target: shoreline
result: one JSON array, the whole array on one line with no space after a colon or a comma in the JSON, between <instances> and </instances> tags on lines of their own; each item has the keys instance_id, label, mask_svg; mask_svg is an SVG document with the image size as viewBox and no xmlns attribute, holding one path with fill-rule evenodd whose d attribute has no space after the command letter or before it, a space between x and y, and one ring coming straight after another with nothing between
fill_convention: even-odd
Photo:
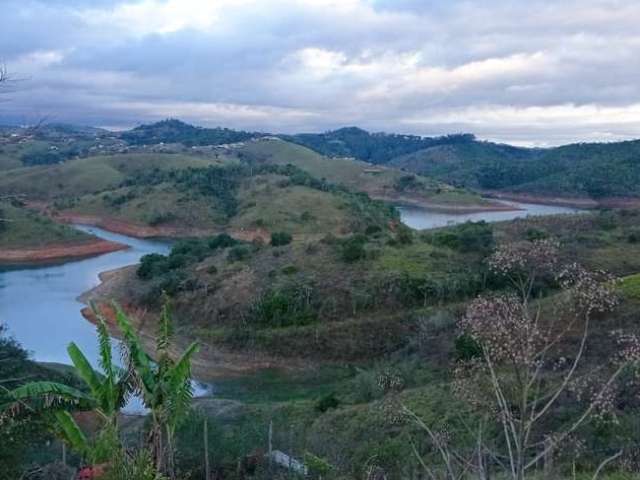
<instances>
[{"instance_id":1,"label":"shoreline","mask_svg":"<svg viewBox=\"0 0 640 480\"><path fill-rule=\"evenodd\" d=\"M79 243L53 244L36 247L14 248L0 248L0 264L4 266L39 265L51 263L63 263L67 261L75 260L117 251L128 249L128 245L107 240L96 238L95 240Z\"/></svg>"},{"instance_id":2,"label":"shoreline","mask_svg":"<svg viewBox=\"0 0 640 480\"><path fill-rule=\"evenodd\" d=\"M131 265L99 273L100 284L82 294L76 299L85 305L81 310L82 316L89 322L95 325L97 321L96 316L89 306L92 302L104 317L111 336L115 338L121 337L115 321L115 309L105 299L109 298L119 303L120 307L128 314L134 329L138 334L147 352L155 353L157 321L158 317L147 309L125 301L122 297L122 292L127 290L127 277L132 274L135 265ZM304 361L299 364L293 359L280 360L254 352L239 353L216 347L197 339L201 351L194 357L193 368L194 379L200 382L210 384L220 379L239 378L263 369L273 368L286 369L302 368ZM186 348L195 338L176 332L171 352L177 355Z\"/></svg>"},{"instance_id":3,"label":"shoreline","mask_svg":"<svg viewBox=\"0 0 640 480\"><path fill-rule=\"evenodd\" d=\"M582 209L613 208L640 208L640 198L622 197L615 197L596 199L585 197L566 197L537 195L524 193L493 191L480 191L478 192L487 198L493 199L553 206L561 206Z\"/></svg>"},{"instance_id":4,"label":"shoreline","mask_svg":"<svg viewBox=\"0 0 640 480\"><path fill-rule=\"evenodd\" d=\"M492 212L499 212L516 211L521 209L507 204L495 202L486 205L474 204L466 205L438 203L407 197L397 197L381 196L373 195L372 199L383 201L400 206L415 207L430 211L442 213L461 214Z\"/></svg>"},{"instance_id":5,"label":"shoreline","mask_svg":"<svg viewBox=\"0 0 640 480\"><path fill-rule=\"evenodd\" d=\"M245 241L252 241L259 238L266 242L270 241L270 232L264 229L230 229L226 230L207 228L209 229L201 229L189 227L165 226L149 226L98 215L90 215L71 213L60 213L49 216L53 220L61 223L94 226L115 233L141 239L156 239L161 238L172 239L213 236L222 233L227 233L235 238Z\"/></svg>"}]
</instances>

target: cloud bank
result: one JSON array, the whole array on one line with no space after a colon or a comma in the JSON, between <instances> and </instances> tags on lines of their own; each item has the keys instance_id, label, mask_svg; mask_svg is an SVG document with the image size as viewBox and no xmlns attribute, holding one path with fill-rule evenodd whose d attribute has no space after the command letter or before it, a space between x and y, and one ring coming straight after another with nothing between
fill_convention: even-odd
<instances>
[{"instance_id":1,"label":"cloud bank","mask_svg":"<svg viewBox=\"0 0 640 480\"><path fill-rule=\"evenodd\" d=\"M203 125L281 132L321 131L346 125L357 125L368 129L431 135L470 131L482 138L520 144L550 145L579 141L604 141L640 137L640 7L635 0L488 0L484 2L446 0L65 0L4 0L0 7L4 21L0 34L0 57L20 81L14 85L8 99L0 104L0 123L23 123L47 115L59 121L123 128L172 116Z\"/></svg>"}]
</instances>

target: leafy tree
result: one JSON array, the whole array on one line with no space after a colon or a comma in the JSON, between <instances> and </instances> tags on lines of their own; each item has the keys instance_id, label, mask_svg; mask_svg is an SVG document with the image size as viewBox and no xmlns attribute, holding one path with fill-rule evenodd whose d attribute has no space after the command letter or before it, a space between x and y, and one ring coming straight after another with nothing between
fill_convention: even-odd
<instances>
[{"instance_id":1,"label":"leafy tree","mask_svg":"<svg viewBox=\"0 0 640 480\"><path fill-rule=\"evenodd\" d=\"M111 340L103 317L98 315L97 333L99 344L99 362L102 372L94 370L87 358L75 343L70 343L67 350L77 375L84 381L86 392L65 384L49 381L31 382L13 389L9 394L9 402L3 406L3 410L13 414L24 413L42 415L50 421L56 433L79 454L93 462L107 461L118 447L117 432L118 415L133 390L133 377L130 371L118 367L113 360ZM96 412L102 421L101 431L92 443L88 440L71 415L68 409L91 411Z\"/></svg>"},{"instance_id":2,"label":"leafy tree","mask_svg":"<svg viewBox=\"0 0 640 480\"><path fill-rule=\"evenodd\" d=\"M145 405L150 411L152 424L149 436L149 443L154 464L157 470L171 478L175 478L175 446L174 442L176 429L185 418L188 412L193 393L191 378L191 360L198 350L197 343L192 343L178 359L174 359L171 352L173 333L169 304L166 300L161 312L158 333L155 348L155 363L145 351L127 316L120 308L116 308L116 321L123 335L124 343L128 353L128 368L133 374Z\"/></svg>"}]
</instances>

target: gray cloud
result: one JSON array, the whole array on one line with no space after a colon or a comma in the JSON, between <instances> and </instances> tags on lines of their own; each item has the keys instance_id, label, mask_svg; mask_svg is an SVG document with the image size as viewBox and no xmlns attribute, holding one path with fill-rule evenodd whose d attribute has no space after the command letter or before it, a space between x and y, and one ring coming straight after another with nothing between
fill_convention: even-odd
<instances>
[{"instance_id":1,"label":"gray cloud","mask_svg":"<svg viewBox=\"0 0 640 480\"><path fill-rule=\"evenodd\" d=\"M0 30L0 55L16 75L25 79L0 108L0 122L21 122L46 114L62 121L121 127L172 116L200 124L273 131L323 130L353 123L372 130L398 131L428 135L467 130L494 140L533 144L545 144L640 137L640 32L640 9L634 0L529 0L492 0L487 2L395 0L96 0L6 0L3 4L4 29Z\"/></svg>"}]
</instances>

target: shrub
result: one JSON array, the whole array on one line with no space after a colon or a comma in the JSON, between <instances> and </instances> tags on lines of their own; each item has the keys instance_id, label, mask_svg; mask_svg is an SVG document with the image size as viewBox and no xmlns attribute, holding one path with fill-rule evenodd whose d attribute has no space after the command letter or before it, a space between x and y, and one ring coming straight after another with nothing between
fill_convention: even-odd
<instances>
[{"instance_id":1,"label":"shrub","mask_svg":"<svg viewBox=\"0 0 640 480\"><path fill-rule=\"evenodd\" d=\"M155 253L151 254L145 255L141 258L139 266L136 273L139 278L144 279L149 279L159 274L166 273L169 269L167 256Z\"/></svg>"},{"instance_id":2,"label":"shrub","mask_svg":"<svg viewBox=\"0 0 640 480\"><path fill-rule=\"evenodd\" d=\"M628 234L627 238L627 242L630 243L639 243L640 241L640 229L634 229Z\"/></svg>"},{"instance_id":3,"label":"shrub","mask_svg":"<svg viewBox=\"0 0 640 480\"><path fill-rule=\"evenodd\" d=\"M482 350L480 346L476 340L469 335L463 334L455 338L455 349L456 359L466 361L482 357Z\"/></svg>"},{"instance_id":4,"label":"shrub","mask_svg":"<svg viewBox=\"0 0 640 480\"><path fill-rule=\"evenodd\" d=\"M430 235L425 235L425 240L434 245L441 246L464 252L475 252L483 254L488 254L493 248L495 243L493 233L493 227L484 220L479 222L467 222L463 224L436 232Z\"/></svg>"},{"instance_id":5,"label":"shrub","mask_svg":"<svg viewBox=\"0 0 640 480\"><path fill-rule=\"evenodd\" d=\"M176 219L176 215L172 212L156 212L150 215L148 221L148 225L155 226L173 221Z\"/></svg>"},{"instance_id":6,"label":"shrub","mask_svg":"<svg viewBox=\"0 0 640 480\"><path fill-rule=\"evenodd\" d=\"M397 226L396 240L399 245L407 245L413 243L413 230L407 226L403 224Z\"/></svg>"},{"instance_id":7,"label":"shrub","mask_svg":"<svg viewBox=\"0 0 640 480\"><path fill-rule=\"evenodd\" d=\"M340 405L340 401L335 395L335 393L330 393L320 398L316 403L314 407L316 411L323 413L331 409L336 409Z\"/></svg>"},{"instance_id":8,"label":"shrub","mask_svg":"<svg viewBox=\"0 0 640 480\"><path fill-rule=\"evenodd\" d=\"M288 265L282 268L282 273L287 274L285 275L290 275L294 274L298 272L298 268L294 265Z\"/></svg>"},{"instance_id":9,"label":"shrub","mask_svg":"<svg viewBox=\"0 0 640 480\"><path fill-rule=\"evenodd\" d=\"M292 240L292 235L288 233L284 232L275 232L271 234L271 246L282 246L290 244Z\"/></svg>"},{"instance_id":10,"label":"shrub","mask_svg":"<svg viewBox=\"0 0 640 480\"><path fill-rule=\"evenodd\" d=\"M309 287L297 285L294 285L277 290L272 290L265 293L254 304L252 308L252 317L254 322L263 327L282 327L306 325L312 323L318 318L313 303L313 292Z\"/></svg>"},{"instance_id":11,"label":"shrub","mask_svg":"<svg viewBox=\"0 0 640 480\"><path fill-rule=\"evenodd\" d=\"M235 245L239 242L233 238L225 233L223 233L216 236L209 240L208 246L211 250L215 250L221 248L227 248Z\"/></svg>"},{"instance_id":12,"label":"shrub","mask_svg":"<svg viewBox=\"0 0 640 480\"><path fill-rule=\"evenodd\" d=\"M359 235L354 235L348 239L343 242L342 247L341 254L343 261L348 263L352 263L365 258L366 256L366 251L364 247L366 243L366 237Z\"/></svg>"},{"instance_id":13,"label":"shrub","mask_svg":"<svg viewBox=\"0 0 640 480\"><path fill-rule=\"evenodd\" d=\"M369 236L375 235L381 232L382 228L378 225L372 224L374 225L368 225L365 230L365 234Z\"/></svg>"},{"instance_id":14,"label":"shrub","mask_svg":"<svg viewBox=\"0 0 640 480\"><path fill-rule=\"evenodd\" d=\"M229 261L241 261L245 260L249 258L251 253L249 248L244 245L236 245L229 250L227 257Z\"/></svg>"},{"instance_id":15,"label":"shrub","mask_svg":"<svg viewBox=\"0 0 640 480\"><path fill-rule=\"evenodd\" d=\"M526 230L525 236L526 240L530 241L543 240L547 238L548 238L548 234L545 232L536 228L530 228Z\"/></svg>"}]
</instances>

